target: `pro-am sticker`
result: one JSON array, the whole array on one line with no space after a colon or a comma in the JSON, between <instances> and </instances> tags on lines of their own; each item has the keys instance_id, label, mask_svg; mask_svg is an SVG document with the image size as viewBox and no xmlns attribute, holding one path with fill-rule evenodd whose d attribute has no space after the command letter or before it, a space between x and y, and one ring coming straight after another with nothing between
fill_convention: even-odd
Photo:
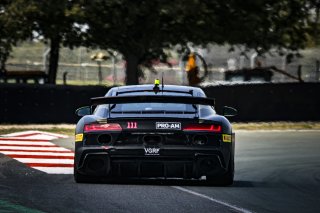
<instances>
[{"instance_id":1,"label":"pro-am sticker","mask_svg":"<svg viewBox=\"0 0 320 213\"><path fill-rule=\"evenodd\" d=\"M181 123L179 122L156 122L156 129L160 129L161 131L161 129L165 130L170 129L177 130L181 130Z\"/></svg>"}]
</instances>

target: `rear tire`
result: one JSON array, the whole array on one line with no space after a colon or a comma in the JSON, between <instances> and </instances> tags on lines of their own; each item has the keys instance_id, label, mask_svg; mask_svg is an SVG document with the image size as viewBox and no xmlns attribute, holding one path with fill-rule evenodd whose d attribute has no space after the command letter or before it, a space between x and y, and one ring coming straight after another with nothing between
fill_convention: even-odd
<instances>
[{"instance_id":1,"label":"rear tire","mask_svg":"<svg viewBox=\"0 0 320 213\"><path fill-rule=\"evenodd\" d=\"M84 175L78 172L78 171L74 166L74 179L76 183L99 183L99 182L103 183L107 183L111 181L113 181L113 179L112 178L108 178L96 176Z\"/></svg>"},{"instance_id":2,"label":"rear tire","mask_svg":"<svg viewBox=\"0 0 320 213\"><path fill-rule=\"evenodd\" d=\"M87 183L92 181L92 179L88 176L83 175L79 173L77 169L74 167L74 179L76 183Z\"/></svg>"},{"instance_id":3,"label":"rear tire","mask_svg":"<svg viewBox=\"0 0 320 213\"><path fill-rule=\"evenodd\" d=\"M206 177L206 181L211 185L224 186L228 186L233 184L234 180L234 158L232 155L229 161L228 168L227 172L220 176L213 176L207 175Z\"/></svg>"}]
</instances>

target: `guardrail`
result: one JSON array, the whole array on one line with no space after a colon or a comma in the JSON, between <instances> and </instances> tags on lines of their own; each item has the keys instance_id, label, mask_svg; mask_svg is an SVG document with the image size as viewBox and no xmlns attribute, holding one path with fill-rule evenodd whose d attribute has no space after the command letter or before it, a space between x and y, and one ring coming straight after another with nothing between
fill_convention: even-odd
<instances>
[{"instance_id":1,"label":"guardrail","mask_svg":"<svg viewBox=\"0 0 320 213\"><path fill-rule=\"evenodd\" d=\"M37 84L42 83L42 84L47 82L48 78L47 74L45 72L36 70L30 70L26 71L8 71L1 73L0 74L0 83L1 81L5 83L6 83L11 80L14 80L16 84L17 83L28 83L29 80L32 80L34 84L35 83Z\"/></svg>"}]
</instances>

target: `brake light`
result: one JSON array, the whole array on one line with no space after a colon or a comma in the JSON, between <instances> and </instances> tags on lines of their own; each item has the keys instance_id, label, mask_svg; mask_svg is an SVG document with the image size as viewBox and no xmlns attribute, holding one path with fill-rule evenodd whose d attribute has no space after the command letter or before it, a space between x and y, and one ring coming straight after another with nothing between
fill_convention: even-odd
<instances>
[{"instance_id":1,"label":"brake light","mask_svg":"<svg viewBox=\"0 0 320 213\"><path fill-rule=\"evenodd\" d=\"M211 124L190 124L186 126L185 126L183 130L186 131L202 131L217 132L221 132L222 128L221 125Z\"/></svg>"},{"instance_id":2,"label":"brake light","mask_svg":"<svg viewBox=\"0 0 320 213\"><path fill-rule=\"evenodd\" d=\"M120 125L116 123L109 123L107 124L86 124L84 127L84 132L99 131L121 131L122 129Z\"/></svg>"}]
</instances>

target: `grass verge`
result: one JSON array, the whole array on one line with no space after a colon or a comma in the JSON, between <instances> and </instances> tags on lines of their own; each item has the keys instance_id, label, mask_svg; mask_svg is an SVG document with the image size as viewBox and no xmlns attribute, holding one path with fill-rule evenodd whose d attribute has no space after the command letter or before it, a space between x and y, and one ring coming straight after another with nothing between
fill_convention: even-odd
<instances>
[{"instance_id":1,"label":"grass verge","mask_svg":"<svg viewBox=\"0 0 320 213\"><path fill-rule=\"evenodd\" d=\"M43 124L45 125L39 124L24 124L26 125L20 124L15 124L17 125L9 124L11 125L0 124L0 135L23 131L32 130L44 131L49 132L67 135L69 136L73 136L75 131L75 125L69 124Z\"/></svg>"},{"instance_id":2,"label":"grass verge","mask_svg":"<svg viewBox=\"0 0 320 213\"><path fill-rule=\"evenodd\" d=\"M320 122L255 122L253 123L232 123L234 130L320 130ZM73 136L75 129L75 125L71 124L17 124L16 125L12 124L9 125L5 124L0 124L0 135L7 134L15 132L31 130L45 131L55 133L64 134L69 136Z\"/></svg>"},{"instance_id":3,"label":"grass verge","mask_svg":"<svg viewBox=\"0 0 320 213\"><path fill-rule=\"evenodd\" d=\"M313 122L307 121L309 122L260 122L240 123L232 123L233 129L236 130L320 130L320 122Z\"/></svg>"}]
</instances>

